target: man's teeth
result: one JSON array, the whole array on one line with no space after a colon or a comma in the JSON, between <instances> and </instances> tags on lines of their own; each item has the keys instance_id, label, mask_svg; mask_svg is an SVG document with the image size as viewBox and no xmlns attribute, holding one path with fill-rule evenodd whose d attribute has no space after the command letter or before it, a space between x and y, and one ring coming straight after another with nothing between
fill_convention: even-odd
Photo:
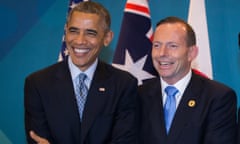
<instances>
[{"instance_id":1,"label":"man's teeth","mask_svg":"<svg viewBox=\"0 0 240 144\"><path fill-rule=\"evenodd\" d=\"M173 64L173 62L160 62L161 65L168 65Z\"/></svg>"},{"instance_id":2,"label":"man's teeth","mask_svg":"<svg viewBox=\"0 0 240 144\"><path fill-rule=\"evenodd\" d=\"M84 53L89 51L89 49L79 49L75 48L74 51L78 53Z\"/></svg>"}]
</instances>

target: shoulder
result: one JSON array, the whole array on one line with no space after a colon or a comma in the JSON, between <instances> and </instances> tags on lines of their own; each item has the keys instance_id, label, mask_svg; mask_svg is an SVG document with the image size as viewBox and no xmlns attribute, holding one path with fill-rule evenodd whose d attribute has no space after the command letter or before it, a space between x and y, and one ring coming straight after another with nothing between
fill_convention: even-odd
<instances>
[{"instance_id":1,"label":"shoulder","mask_svg":"<svg viewBox=\"0 0 240 144\"><path fill-rule=\"evenodd\" d=\"M139 92L144 91L148 91L152 89L161 89L160 82L160 81L159 77L153 77L155 78L148 79L143 82L143 84L138 87Z\"/></svg>"},{"instance_id":2,"label":"shoulder","mask_svg":"<svg viewBox=\"0 0 240 144\"><path fill-rule=\"evenodd\" d=\"M52 77L54 74L55 76L58 71L63 71L64 69L66 70L68 69L67 62L65 61L62 62L60 62L53 64L41 69L34 72L30 74L25 78L28 79L45 79L49 77Z\"/></svg>"},{"instance_id":3,"label":"shoulder","mask_svg":"<svg viewBox=\"0 0 240 144\"><path fill-rule=\"evenodd\" d=\"M193 74L192 78L190 82L190 86L193 85L195 85L192 87L199 87L203 93L209 96L215 96L219 97L227 95L232 95L230 96L236 97L236 94L234 90L230 87L223 83L216 80L209 79L205 77L199 75Z\"/></svg>"},{"instance_id":4,"label":"shoulder","mask_svg":"<svg viewBox=\"0 0 240 144\"><path fill-rule=\"evenodd\" d=\"M203 86L207 88L210 87L208 88L216 90L218 89L220 91L225 91L234 90L225 84L216 80L213 80L199 75L193 74L193 79L195 79L202 83Z\"/></svg>"}]
</instances>

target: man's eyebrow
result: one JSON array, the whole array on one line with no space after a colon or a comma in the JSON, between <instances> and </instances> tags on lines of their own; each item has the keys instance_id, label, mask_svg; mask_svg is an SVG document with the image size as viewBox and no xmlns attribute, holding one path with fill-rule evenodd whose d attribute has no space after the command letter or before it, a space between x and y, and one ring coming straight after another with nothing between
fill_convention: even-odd
<instances>
[{"instance_id":1,"label":"man's eyebrow","mask_svg":"<svg viewBox=\"0 0 240 144\"><path fill-rule=\"evenodd\" d=\"M158 41L153 41L152 44L162 44L162 42Z\"/></svg>"},{"instance_id":2,"label":"man's eyebrow","mask_svg":"<svg viewBox=\"0 0 240 144\"><path fill-rule=\"evenodd\" d=\"M91 29L87 29L87 31L95 34L99 34L98 33L96 30Z\"/></svg>"},{"instance_id":3,"label":"man's eyebrow","mask_svg":"<svg viewBox=\"0 0 240 144\"><path fill-rule=\"evenodd\" d=\"M74 27L69 27L68 30L78 30L78 28Z\"/></svg>"}]
</instances>

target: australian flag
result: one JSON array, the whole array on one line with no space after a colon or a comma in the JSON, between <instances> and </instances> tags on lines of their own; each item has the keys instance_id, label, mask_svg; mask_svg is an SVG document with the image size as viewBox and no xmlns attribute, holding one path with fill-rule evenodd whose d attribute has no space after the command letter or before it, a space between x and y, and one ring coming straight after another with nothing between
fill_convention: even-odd
<instances>
[{"instance_id":1,"label":"australian flag","mask_svg":"<svg viewBox=\"0 0 240 144\"><path fill-rule=\"evenodd\" d=\"M148 5L148 0L127 0L125 7L123 19L121 29L117 46L115 52L112 65L116 67L129 72L135 76L138 80L139 86L145 80L157 76L157 73L153 67L151 56L152 40L153 32L151 24L150 11Z\"/></svg>"},{"instance_id":2,"label":"australian flag","mask_svg":"<svg viewBox=\"0 0 240 144\"><path fill-rule=\"evenodd\" d=\"M59 54L58 61L61 61L66 59L68 55L68 52L66 47L65 38L65 30L64 33L62 41L62 45L61 50ZM71 10L71 9L75 7L76 5L77 4L83 1L89 1L87 0L70 0L69 3L67 15Z\"/></svg>"}]
</instances>

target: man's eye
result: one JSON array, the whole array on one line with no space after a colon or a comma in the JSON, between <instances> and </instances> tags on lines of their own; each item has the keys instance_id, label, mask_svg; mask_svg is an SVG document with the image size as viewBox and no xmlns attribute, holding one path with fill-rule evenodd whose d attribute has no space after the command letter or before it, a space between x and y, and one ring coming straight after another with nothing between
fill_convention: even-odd
<instances>
[{"instance_id":1,"label":"man's eye","mask_svg":"<svg viewBox=\"0 0 240 144\"><path fill-rule=\"evenodd\" d=\"M167 46L170 48L177 48L178 46L174 44L172 44Z\"/></svg>"},{"instance_id":2,"label":"man's eye","mask_svg":"<svg viewBox=\"0 0 240 144\"><path fill-rule=\"evenodd\" d=\"M72 27L71 26L68 30L69 33L74 33L72 34L76 33L79 33L79 30L76 28Z\"/></svg>"},{"instance_id":3,"label":"man's eye","mask_svg":"<svg viewBox=\"0 0 240 144\"><path fill-rule=\"evenodd\" d=\"M88 30L87 32L86 30L86 34L89 36L93 36L91 37L95 36L93 37L97 36L97 32L93 30Z\"/></svg>"},{"instance_id":4,"label":"man's eye","mask_svg":"<svg viewBox=\"0 0 240 144\"><path fill-rule=\"evenodd\" d=\"M97 36L98 32L96 30L92 29L87 29L85 32L86 35L93 37Z\"/></svg>"},{"instance_id":5,"label":"man's eye","mask_svg":"<svg viewBox=\"0 0 240 144\"><path fill-rule=\"evenodd\" d=\"M94 36L98 35L94 32L87 32L88 35Z\"/></svg>"},{"instance_id":6,"label":"man's eye","mask_svg":"<svg viewBox=\"0 0 240 144\"><path fill-rule=\"evenodd\" d=\"M72 29L70 29L69 32L72 33L77 33L79 31Z\"/></svg>"},{"instance_id":7,"label":"man's eye","mask_svg":"<svg viewBox=\"0 0 240 144\"><path fill-rule=\"evenodd\" d=\"M152 47L156 48L160 48L160 46L162 45L158 44L153 43Z\"/></svg>"}]
</instances>

